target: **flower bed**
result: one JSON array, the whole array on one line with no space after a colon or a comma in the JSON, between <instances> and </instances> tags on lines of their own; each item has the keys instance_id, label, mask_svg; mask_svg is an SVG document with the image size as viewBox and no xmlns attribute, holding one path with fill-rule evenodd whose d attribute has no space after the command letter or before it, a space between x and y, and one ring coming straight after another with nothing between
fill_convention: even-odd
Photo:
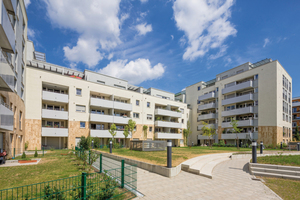
<instances>
[{"instance_id":1,"label":"flower bed","mask_svg":"<svg viewBox=\"0 0 300 200\"><path fill-rule=\"evenodd\" d=\"M27 163L33 163L38 161L36 160L18 160L18 163L22 164Z\"/></svg>"}]
</instances>

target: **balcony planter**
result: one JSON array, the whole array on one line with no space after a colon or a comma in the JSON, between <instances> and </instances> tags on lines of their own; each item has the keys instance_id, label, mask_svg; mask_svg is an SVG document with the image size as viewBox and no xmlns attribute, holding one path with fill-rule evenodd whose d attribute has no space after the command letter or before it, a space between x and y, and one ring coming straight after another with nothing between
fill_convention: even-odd
<instances>
[{"instance_id":1,"label":"balcony planter","mask_svg":"<svg viewBox=\"0 0 300 200\"><path fill-rule=\"evenodd\" d=\"M73 77L78 79L82 79L83 78L73 75L69 77Z\"/></svg>"}]
</instances>

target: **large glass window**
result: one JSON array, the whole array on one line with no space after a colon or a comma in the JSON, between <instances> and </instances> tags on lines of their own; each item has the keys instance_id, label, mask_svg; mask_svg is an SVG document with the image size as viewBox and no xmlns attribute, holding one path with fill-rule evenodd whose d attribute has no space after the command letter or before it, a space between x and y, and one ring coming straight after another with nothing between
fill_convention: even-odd
<instances>
[{"instance_id":1,"label":"large glass window","mask_svg":"<svg viewBox=\"0 0 300 200\"><path fill-rule=\"evenodd\" d=\"M85 128L86 123L84 122L80 122L80 128Z\"/></svg>"}]
</instances>

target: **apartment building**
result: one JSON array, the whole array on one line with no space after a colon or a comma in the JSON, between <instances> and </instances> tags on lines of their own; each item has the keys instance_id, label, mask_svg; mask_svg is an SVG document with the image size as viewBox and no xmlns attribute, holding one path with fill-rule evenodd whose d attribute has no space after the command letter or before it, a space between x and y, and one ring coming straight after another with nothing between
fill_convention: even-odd
<instances>
[{"instance_id":1,"label":"apartment building","mask_svg":"<svg viewBox=\"0 0 300 200\"><path fill-rule=\"evenodd\" d=\"M25 118L24 93L25 89L24 86L26 54L27 26L27 16L25 6L23 0L0 0L0 149L5 149L11 155L14 148L16 154L20 153L20 149L24 149L25 125Z\"/></svg>"},{"instance_id":2,"label":"apartment building","mask_svg":"<svg viewBox=\"0 0 300 200\"><path fill-rule=\"evenodd\" d=\"M281 65L277 60L266 59L253 64L249 62L216 75L215 79L206 82L202 81L187 87L186 90L177 94L176 98L184 100L186 97L186 102L192 110L190 117L192 128L192 141L196 144L200 145L209 141L208 137L202 135L203 122L207 123L209 127L214 127L217 134L212 138L212 142L217 142L220 140L224 140L226 144L236 144L236 138L239 138L239 145L246 144L250 144L251 140L256 139L265 143L263 144L278 144L282 142L286 143L292 140L292 125L291 116L292 104L291 100L292 88L292 78ZM238 121L238 126L241 130L240 133L235 133L231 123L233 119ZM185 98L182 94L185 93Z\"/></svg>"},{"instance_id":3,"label":"apartment building","mask_svg":"<svg viewBox=\"0 0 300 200\"><path fill-rule=\"evenodd\" d=\"M300 132L299 127L300 129L300 97L296 97L292 99L292 120L293 136L295 133L296 126L298 126L298 129Z\"/></svg>"},{"instance_id":4,"label":"apartment building","mask_svg":"<svg viewBox=\"0 0 300 200\"><path fill-rule=\"evenodd\" d=\"M35 52L33 43L28 40L28 60L26 68L26 91L25 95L26 109L26 117L25 121L26 127L26 141L29 141L29 149L45 147L64 148L70 148L75 146L82 136L100 137L101 144L108 144L108 140L112 137L108 131L113 123L117 128L117 133L115 137L120 144L125 144L125 138L123 134L123 130L129 119L133 119L136 123L136 127L132 135L128 136L127 145L130 140L160 140L173 139L173 145L179 146L183 144L183 137L182 133L186 125L189 115L186 103L175 101L174 94L156 89L152 88L147 89L128 84L128 81L87 70L81 72L55 65L46 62L45 57ZM143 129L144 124L147 126L146 135Z\"/></svg>"}]
</instances>

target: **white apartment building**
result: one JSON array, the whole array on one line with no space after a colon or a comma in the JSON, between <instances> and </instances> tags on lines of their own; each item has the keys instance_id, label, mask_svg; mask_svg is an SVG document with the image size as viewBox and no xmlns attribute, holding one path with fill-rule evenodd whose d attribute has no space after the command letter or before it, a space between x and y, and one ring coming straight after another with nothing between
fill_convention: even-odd
<instances>
[{"instance_id":1,"label":"white apartment building","mask_svg":"<svg viewBox=\"0 0 300 200\"><path fill-rule=\"evenodd\" d=\"M27 16L25 6L23 0L0 0L0 149L5 149L11 156L14 148L16 154L21 153L20 150L24 148L25 127L24 118L25 111L24 98L24 92L26 52L27 30Z\"/></svg>"},{"instance_id":2,"label":"white apartment building","mask_svg":"<svg viewBox=\"0 0 300 200\"><path fill-rule=\"evenodd\" d=\"M81 136L86 136L97 137L101 139L101 144L108 144L108 139L112 137L108 130L113 123L117 126L117 141L124 145L124 140L123 130L129 119L133 119L136 123L135 131L130 136L126 142L128 144L129 140L161 140L172 139L174 146L183 146L183 130L186 126L189 116L187 104L176 101L173 93L167 92L152 88L146 89L128 84L128 81L93 72L88 70L81 72L48 63L45 60L45 56L35 52L33 43L28 40L28 59L26 69L26 90L25 97L26 113L25 117L26 129L26 141L29 140L29 149L45 147L64 148L70 148L75 146L79 140ZM144 124L147 126L146 136L143 129Z\"/></svg>"},{"instance_id":3,"label":"white apartment building","mask_svg":"<svg viewBox=\"0 0 300 200\"><path fill-rule=\"evenodd\" d=\"M216 75L215 79L205 82L202 81L187 87L186 90L176 94L176 99L186 102L192 110L190 117L192 129L191 141L199 145L208 142L208 137L202 135L203 122L207 123L209 127L215 127L217 134L213 137L213 142L219 142L219 140L224 140L226 144L236 144L237 136L241 144L248 144L254 139L265 142L263 144L278 144L281 142L288 142L292 140L292 123L291 119L292 99L292 78L281 65L277 60L266 59L253 64L249 62ZM232 119L237 120L241 133L235 133L231 124Z\"/></svg>"}]
</instances>

